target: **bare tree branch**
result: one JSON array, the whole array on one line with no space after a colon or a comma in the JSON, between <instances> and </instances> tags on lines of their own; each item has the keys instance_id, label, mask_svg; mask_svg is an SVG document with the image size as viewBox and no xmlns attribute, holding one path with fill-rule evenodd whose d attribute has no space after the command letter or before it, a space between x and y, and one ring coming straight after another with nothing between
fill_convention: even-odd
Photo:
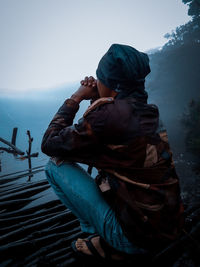
<instances>
[{"instance_id":1,"label":"bare tree branch","mask_svg":"<svg viewBox=\"0 0 200 267\"><path fill-rule=\"evenodd\" d=\"M6 151L6 152L11 154L16 155L16 151L12 149L3 147L0 147L0 151Z\"/></svg>"},{"instance_id":2,"label":"bare tree branch","mask_svg":"<svg viewBox=\"0 0 200 267\"><path fill-rule=\"evenodd\" d=\"M0 142L2 142L7 145L11 147L16 153L20 155L24 155L24 152L19 149L14 145L6 140L0 137Z\"/></svg>"},{"instance_id":3,"label":"bare tree branch","mask_svg":"<svg viewBox=\"0 0 200 267\"><path fill-rule=\"evenodd\" d=\"M11 142L15 147L16 143L16 139L18 128L14 127L16 128L13 128L12 140Z\"/></svg>"},{"instance_id":4,"label":"bare tree branch","mask_svg":"<svg viewBox=\"0 0 200 267\"><path fill-rule=\"evenodd\" d=\"M31 157L31 151L33 139L32 137L31 139L31 135L29 130L27 130L27 134L29 139L28 142L29 144L28 151L26 151L27 155L28 156L26 156L28 160L29 170L30 173L28 181L30 181L32 176L34 175L31 175L32 170Z\"/></svg>"}]
</instances>

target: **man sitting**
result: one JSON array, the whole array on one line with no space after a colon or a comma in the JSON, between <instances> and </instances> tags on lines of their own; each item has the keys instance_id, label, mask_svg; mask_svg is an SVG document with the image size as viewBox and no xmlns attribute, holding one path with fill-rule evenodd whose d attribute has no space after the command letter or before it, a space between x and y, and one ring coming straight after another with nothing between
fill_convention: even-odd
<instances>
[{"instance_id":1,"label":"man sitting","mask_svg":"<svg viewBox=\"0 0 200 267\"><path fill-rule=\"evenodd\" d=\"M166 130L162 128L159 119L159 112L157 106L152 104L147 104L148 96L144 86L146 77L150 71L148 56L130 46L114 44L102 58L99 63L97 70L97 80L92 77L86 78L81 83L80 87L60 108L54 117L44 135L42 142L42 151L51 158L46 167L46 176L56 193L64 204L70 209L79 220L83 232L94 234L87 239L79 239L72 244L74 250L80 253L95 256L101 259L116 253L108 248L114 248L120 255L123 253L132 255L145 253L167 245L178 237L183 225L183 209L180 197L179 181L176 173L168 140ZM73 120L79 108L79 102L90 99L92 103L78 123L73 125ZM95 180L76 163L83 163L97 168L99 173Z\"/></svg>"}]
</instances>

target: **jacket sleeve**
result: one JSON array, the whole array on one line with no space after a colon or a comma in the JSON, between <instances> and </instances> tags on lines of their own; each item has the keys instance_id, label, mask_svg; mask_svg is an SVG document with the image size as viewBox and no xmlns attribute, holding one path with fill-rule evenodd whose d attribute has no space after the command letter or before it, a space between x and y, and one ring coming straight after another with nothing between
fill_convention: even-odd
<instances>
[{"instance_id":1,"label":"jacket sleeve","mask_svg":"<svg viewBox=\"0 0 200 267\"><path fill-rule=\"evenodd\" d=\"M94 133L90 124L85 118L81 118L78 123L73 125L73 121L76 114L79 108L79 104L71 99L67 99L64 103L60 108L50 123L43 137L41 148L42 152L52 157L76 158L79 162L78 157L81 157L82 162L82 157L90 151L95 149L95 145L98 144L98 138Z\"/></svg>"}]
</instances>

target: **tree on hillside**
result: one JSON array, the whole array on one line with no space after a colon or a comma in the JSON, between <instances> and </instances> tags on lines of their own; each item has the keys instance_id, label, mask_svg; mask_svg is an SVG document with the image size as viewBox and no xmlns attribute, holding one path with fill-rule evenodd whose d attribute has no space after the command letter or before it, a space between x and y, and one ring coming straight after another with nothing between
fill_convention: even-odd
<instances>
[{"instance_id":1,"label":"tree on hillside","mask_svg":"<svg viewBox=\"0 0 200 267\"><path fill-rule=\"evenodd\" d=\"M169 41L165 44L164 48L170 48L173 46L179 46L190 43L200 43L200 0L182 0L183 3L188 5L189 6L188 11L188 15L192 17L192 19L187 23L178 27L170 33L167 33L164 37Z\"/></svg>"},{"instance_id":2,"label":"tree on hillside","mask_svg":"<svg viewBox=\"0 0 200 267\"><path fill-rule=\"evenodd\" d=\"M188 11L188 15L194 17L198 17L200 14L200 0L182 0L183 3L188 5L189 7Z\"/></svg>"}]
</instances>

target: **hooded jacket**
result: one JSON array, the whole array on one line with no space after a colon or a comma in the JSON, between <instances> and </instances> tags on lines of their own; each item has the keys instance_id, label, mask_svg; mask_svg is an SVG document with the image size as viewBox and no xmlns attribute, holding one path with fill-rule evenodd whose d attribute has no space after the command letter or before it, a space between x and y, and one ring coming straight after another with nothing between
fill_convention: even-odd
<instances>
[{"instance_id":1,"label":"hooded jacket","mask_svg":"<svg viewBox=\"0 0 200 267\"><path fill-rule=\"evenodd\" d=\"M78 103L71 99L67 99L58 111L49 125L44 135L41 148L44 153L51 157L55 158L57 163L64 160L83 163L96 167L99 171L96 181L108 202L115 211L124 232L128 239L134 243L146 248L151 248L158 245L159 247L177 238L183 226L183 208L180 196L179 181L174 165L166 131L161 126L159 122L159 112L157 106L140 102L130 96L124 99L102 98L96 101L91 105L77 124L73 124L74 117L79 108ZM104 190L104 186L105 182L109 184L109 190Z\"/></svg>"}]
</instances>

